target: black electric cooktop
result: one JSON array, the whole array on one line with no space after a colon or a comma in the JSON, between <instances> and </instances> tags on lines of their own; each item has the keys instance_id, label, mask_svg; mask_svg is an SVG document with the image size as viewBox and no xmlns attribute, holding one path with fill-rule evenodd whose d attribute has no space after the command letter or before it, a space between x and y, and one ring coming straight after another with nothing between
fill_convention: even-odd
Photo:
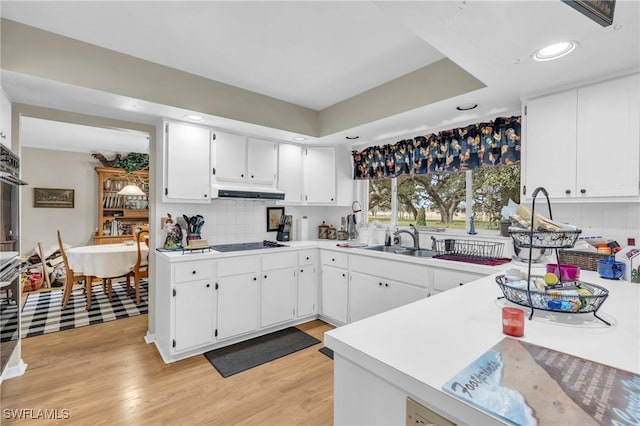
<instances>
[{"instance_id":1,"label":"black electric cooktop","mask_svg":"<svg viewBox=\"0 0 640 426\"><path fill-rule=\"evenodd\" d=\"M275 241L269 241L265 240L260 242L235 243L229 244L213 245L209 247L212 249L221 252L228 252L250 250L262 249L282 247L286 247L287 246Z\"/></svg>"}]
</instances>

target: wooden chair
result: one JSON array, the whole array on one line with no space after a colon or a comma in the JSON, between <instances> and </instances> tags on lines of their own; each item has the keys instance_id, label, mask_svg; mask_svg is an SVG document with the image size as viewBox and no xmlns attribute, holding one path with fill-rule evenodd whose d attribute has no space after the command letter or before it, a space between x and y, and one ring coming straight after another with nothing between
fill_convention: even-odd
<instances>
[{"instance_id":1,"label":"wooden chair","mask_svg":"<svg viewBox=\"0 0 640 426\"><path fill-rule=\"evenodd\" d=\"M47 287L51 288L50 273L52 272L47 265L46 257L41 242L38 242L38 256L40 257L42 265L42 274Z\"/></svg>"},{"instance_id":2,"label":"wooden chair","mask_svg":"<svg viewBox=\"0 0 640 426\"><path fill-rule=\"evenodd\" d=\"M149 229L148 224L144 226L136 226L133 231L136 239L137 249L137 260L133 270L134 286L136 298L136 304L140 304L140 280L143 278L148 278L148 252L144 255L141 249L141 245L147 243L149 235ZM127 284L127 294L129 294L130 286Z\"/></svg>"},{"instance_id":3,"label":"wooden chair","mask_svg":"<svg viewBox=\"0 0 640 426\"><path fill-rule=\"evenodd\" d=\"M92 284L88 282L88 277L81 275L76 275L72 269L70 268L67 256L62 239L60 230L57 230L57 234L59 247L63 261L66 273L64 291L62 305L62 310L66 309L69 299L73 289L73 285L77 282L82 281L84 282L87 288ZM90 292L86 292L89 299L90 297Z\"/></svg>"}]
</instances>

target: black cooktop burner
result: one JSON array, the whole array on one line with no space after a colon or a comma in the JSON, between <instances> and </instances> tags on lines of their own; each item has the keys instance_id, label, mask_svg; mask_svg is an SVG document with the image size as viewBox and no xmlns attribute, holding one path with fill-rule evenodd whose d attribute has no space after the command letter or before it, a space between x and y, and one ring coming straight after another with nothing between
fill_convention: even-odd
<instances>
[{"instance_id":1,"label":"black cooktop burner","mask_svg":"<svg viewBox=\"0 0 640 426\"><path fill-rule=\"evenodd\" d=\"M238 251L251 250L271 248L281 247L285 247L287 246L274 241L263 240L265 241L259 242L238 243L215 245L211 246L211 249L221 252L227 252Z\"/></svg>"}]
</instances>

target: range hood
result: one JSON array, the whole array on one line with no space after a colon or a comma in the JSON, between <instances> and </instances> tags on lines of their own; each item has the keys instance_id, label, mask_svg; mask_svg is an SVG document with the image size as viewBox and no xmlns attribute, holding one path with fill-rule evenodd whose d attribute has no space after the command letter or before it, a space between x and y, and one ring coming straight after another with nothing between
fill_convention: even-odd
<instances>
[{"instance_id":1,"label":"range hood","mask_svg":"<svg viewBox=\"0 0 640 426\"><path fill-rule=\"evenodd\" d=\"M228 198L251 199L276 200L284 200L285 195L284 192L272 187L262 187L238 184L221 184L217 183L212 185L211 198Z\"/></svg>"}]
</instances>

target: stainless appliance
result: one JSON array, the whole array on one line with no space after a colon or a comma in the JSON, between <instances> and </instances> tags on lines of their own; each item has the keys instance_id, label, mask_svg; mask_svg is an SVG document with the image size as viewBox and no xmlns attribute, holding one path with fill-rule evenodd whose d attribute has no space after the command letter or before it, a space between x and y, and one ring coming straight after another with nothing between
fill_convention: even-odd
<instances>
[{"instance_id":1,"label":"stainless appliance","mask_svg":"<svg viewBox=\"0 0 640 426\"><path fill-rule=\"evenodd\" d=\"M290 241L290 237L292 222L292 215L282 215L279 220L279 224L277 234L277 238L276 236L277 241Z\"/></svg>"},{"instance_id":2,"label":"stainless appliance","mask_svg":"<svg viewBox=\"0 0 640 426\"><path fill-rule=\"evenodd\" d=\"M247 185L233 184L221 184L217 183L212 185L211 198L231 198L252 199L275 200L284 200L285 196L284 192L272 187L259 187Z\"/></svg>"},{"instance_id":3,"label":"stainless appliance","mask_svg":"<svg viewBox=\"0 0 640 426\"><path fill-rule=\"evenodd\" d=\"M215 251L224 252L243 251L248 250L267 249L272 248L283 247L287 246L274 241L265 240L261 242L233 243L229 244L213 245L209 247Z\"/></svg>"},{"instance_id":4,"label":"stainless appliance","mask_svg":"<svg viewBox=\"0 0 640 426\"><path fill-rule=\"evenodd\" d=\"M1 339L0 372L4 369L18 341L19 317L18 310L20 290L20 245L19 230L20 186L27 183L19 179L20 169L20 159L4 145L0 145L0 199L1 203L0 220L0 329Z\"/></svg>"}]
</instances>

